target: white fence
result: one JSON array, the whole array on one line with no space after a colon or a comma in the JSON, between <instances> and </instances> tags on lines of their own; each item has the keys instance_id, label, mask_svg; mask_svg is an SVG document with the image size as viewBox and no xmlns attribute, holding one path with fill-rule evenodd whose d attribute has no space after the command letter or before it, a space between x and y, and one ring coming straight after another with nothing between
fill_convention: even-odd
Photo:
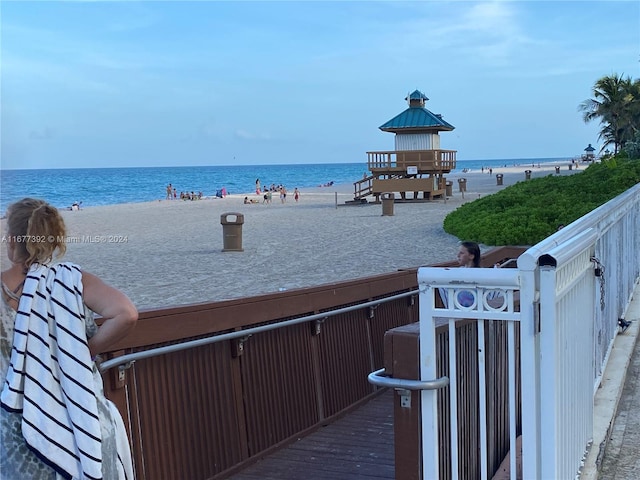
<instances>
[{"instance_id":1,"label":"white fence","mask_svg":"<svg viewBox=\"0 0 640 480\"><path fill-rule=\"evenodd\" d=\"M636 186L529 249L519 258L517 269L465 269L421 268L418 273L420 288L420 316L421 380L436 379L435 350L435 318L448 318L450 335L454 335L455 319L475 319L478 330L478 343L481 472L482 478L488 478L486 455L486 431L493 427L486 422L485 408L487 392L484 387L484 330L486 322L499 321L508 322L509 372L510 450L516 452L517 424L521 423L523 479L572 478L577 475L592 438L593 422L593 396L600 382L617 330L617 320L625 312L640 272L640 184ZM423 479L439 478L436 391L422 391ZM451 418L451 476L458 479L457 436L466 434L457 430L455 342L449 342ZM522 418L517 418L515 372L519 360L521 371ZM520 359L515 354L514 322L520 322ZM437 308L435 299L438 292L447 300L444 308ZM516 479L516 455L511 455L511 478Z\"/></svg>"}]
</instances>

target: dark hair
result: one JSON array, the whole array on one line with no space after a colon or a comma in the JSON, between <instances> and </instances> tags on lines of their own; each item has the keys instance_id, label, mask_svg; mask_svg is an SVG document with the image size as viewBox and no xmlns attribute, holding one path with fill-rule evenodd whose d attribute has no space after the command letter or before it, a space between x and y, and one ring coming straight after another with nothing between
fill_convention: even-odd
<instances>
[{"instance_id":1,"label":"dark hair","mask_svg":"<svg viewBox=\"0 0 640 480\"><path fill-rule=\"evenodd\" d=\"M481 258L480 249L479 245L477 243L468 241L463 241L460 245L467 249L468 253L474 256L473 261L473 267L476 268L480 267L480 262Z\"/></svg>"},{"instance_id":2,"label":"dark hair","mask_svg":"<svg viewBox=\"0 0 640 480\"><path fill-rule=\"evenodd\" d=\"M53 260L54 256L62 256L66 250L65 236L66 232L64 221L57 209L42 200L30 198L25 198L10 205L7 211L7 223L10 239L16 239L10 243L13 250L13 261L22 263L28 269L33 263L46 264Z\"/></svg>"}]
</instances>

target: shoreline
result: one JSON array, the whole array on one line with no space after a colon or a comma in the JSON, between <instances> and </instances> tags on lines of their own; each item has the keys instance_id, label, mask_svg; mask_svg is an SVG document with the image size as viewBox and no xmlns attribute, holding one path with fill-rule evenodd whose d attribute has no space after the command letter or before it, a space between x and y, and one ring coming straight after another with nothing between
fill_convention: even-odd
<instances>
[{"instance_id":1,"label":"shoreline","mask_svg":"<svg viewBox=\"0 0 640 480\"><path fill-rule=\"evenodd\" d=\"M534 171L547 169L551 166L558 165L564 170L573 159L548 159L530 159L532 163L528 163L527 159L517 159L518 163L509 163L509 159L504 159L508 167L500 166L493 167L493 174L515 172L530 169ZM138 199L134 198L123 199L117 198L111 203L113 198L107 198L105 203L92 203L92 199L82 198L82 194L74 195L73 201L83 200L84 204L83 209L117 205L131 205L166 201L164 195L159 193L153 198ZM337 191L341 193L349 193L354 191L353 180L335 184L330 187L322 187L315 185L303 187L295 185L295 181L285 185L291 193L296 186L302 192L308 192L318 193L326 191ZM479 165L481 160L458 161L458 169L445 177L455 180L461 176L472 174L482 173L480 168L473 168L467 171L461 168L467 162ZM255 196L255 191L247 189L243 192L235 192L231 195ZM71 206L71 199L68 203L50 202L62 210ZM575 166L586 169L587 163L578 161ZM12 202L8 199L3 199L3 209ZM206 199L213 199L215 192L206 195ZM30 194L35 197L42 198L37 194ZM354 177L356 182L362 177ZM499 160L488 160L488 162L495 162ZM11 196L16 200L19 198ZM366 164L362 166L366 169ZM4 210L0 215L4 215ZM538 162L535 160L543 160Z\"/></svg>"},{"instance_id":2,"label":"shoreline","mask_svg":"<svg viewBox=\"0 0 640 480\"><path fill-rule=\"evenodd\" d=\"M502 187L496 184L495 175L470 172L447 178L454 182L453 196L447 198L413 203L395 203L393 216L383 216L381 205L373 203L345 205L353 196L352 184L301 189L300 201L296 203L290 194L284 204L274 196L272 204L243 204L244 194L232 194L223 199L190 201L157 200L150 202L87 207L77 211L61 210L68 234L67 255L61 260L74 262L125 292L141 310L238 298L354 279L455 259L459 240L443 231L442 223L445 216L463 204L525 180L524 168L507 167ZM223 252L224 237L222 215L242 215L242 252ZM532 178L552 174L555 165L532 169ZM467 190L463 197L454 180L463 176L467 179ZM2 264L7 266L6 248L2 248ZM566 166L560 170L563 175L573 173ZM2 232L6 234L6 220L1 220Z\"/></svg>"}]
</instances>

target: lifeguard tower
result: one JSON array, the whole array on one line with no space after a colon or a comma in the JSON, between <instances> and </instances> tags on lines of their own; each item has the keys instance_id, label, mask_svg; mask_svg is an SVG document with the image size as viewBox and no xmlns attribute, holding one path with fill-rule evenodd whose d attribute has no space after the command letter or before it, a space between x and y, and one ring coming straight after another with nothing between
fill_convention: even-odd
<instances>
[{"instance_id":1,"label":"lifeguard tower","mask_svg":"<svg viewBox=\"0 0 640 480\"><path fill-rule=\"evenodd\" d=\"M585 161L594 161L595 159L595 148L589 143L587 147L583 150L586 152L582 155L582 160Z\"/></svg>"},{"instance_id":2,"label":"lifeguard tower","mask_svg":"<svg viewBox=\"0 0 640 480\"><path fill-rule=\"evenodd\" d=\"M441 150L439 132L444 131L452 131L455 127L444 120L440 114L434 114L425 108L425 102L429 100L422 92L416 90L405 97L410 107L379 127L382 131L395 133L395 151L387 151L367 152L369 175L354 184L354 201L360 201L372 194L378 203L382 193L399 193L401 201L422 201L445 196L447 187L445 175L456 167L456 150Z\"/></svg>"}]
</instances>

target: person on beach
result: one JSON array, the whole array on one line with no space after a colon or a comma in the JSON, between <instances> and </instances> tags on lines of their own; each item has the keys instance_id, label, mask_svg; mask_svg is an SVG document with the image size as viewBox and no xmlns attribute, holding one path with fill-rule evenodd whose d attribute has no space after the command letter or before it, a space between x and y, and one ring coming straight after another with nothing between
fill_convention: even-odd
<instances>
[{"instance_id":1,"label":"person on beach","mask_svg":"<svg viewBox=\"0 0 640 480\"><path fill-rule=\"evenodd\" d=\"M480 268L480 249L478 244L474 242L465 241L461 242L457 255L457 259L460 267L467 268Z\"/></svg>"},{"instance_id":2,"label":"person on beach","mask_svg":"<svg viewBox=\"0 0 640 480\"><path fill-rule=\"evenodd\" d=\"M479 245L476 242L464 241L460 243L457 255L457 260L460 268L480 268L480 258L481 258ZM457 300L460 305L464 307L470 307L475 302L475 296L473 292L468 290L459 290L456 295ZM438 288L439 294L444 306L449 306L448 291L444 288Z\"/></svg>"},{"instance_id":3,"label":"person on beach","mask_svg":"<svg viewBox=\"0 0 640 480\"><path fill-rule=\"evenodd\" d=\"M171 200L172 198L173 188L171 183L167 185L166 190L166 199Z\"/></svg>"},{"instance_id":4,"label":"person on beach","mask_svg":"<svg viewBox=\"0 0 640 480\"><path fill-rule=\"evenodd\" d=\"M296 203L299 201L300 193L297 187L294 190L294 199Z\"/></svg>"},{"instance_id":5,"label":"person on beach","mask_svg":"<svg viewBox=\"0 0 640 480\"><path fill-rule=\"evenodd\" d=\"M261 192L261 184L259 178L257 178L255 184L255 190L257 195L259 195Z\"/></svg>"},{"instance_id":6,"label":"person on beach","mask_svg":"<svg viewBox=\"0 0 640 480\"><path fill-rule=\"evenodd\" d=\"M28 478L33 479L77 478L134 479L130 448L123 421L115 405L104 397L102 378L96 363L97 355L105 351L126 335L136 323L138 316L135 306L123 293L72 263L51 263L66 252L66 231L63 219L57 209L41 200L26 198L11 205L7 211L7 255L12 265L2 272L2 299L0 307L0 380L2 384L0 418L2 437L0 444L0 471L6 479ZM103 323L99 328L93 318L94 312L102 317Z\"/></svg>"}]
</instances>

